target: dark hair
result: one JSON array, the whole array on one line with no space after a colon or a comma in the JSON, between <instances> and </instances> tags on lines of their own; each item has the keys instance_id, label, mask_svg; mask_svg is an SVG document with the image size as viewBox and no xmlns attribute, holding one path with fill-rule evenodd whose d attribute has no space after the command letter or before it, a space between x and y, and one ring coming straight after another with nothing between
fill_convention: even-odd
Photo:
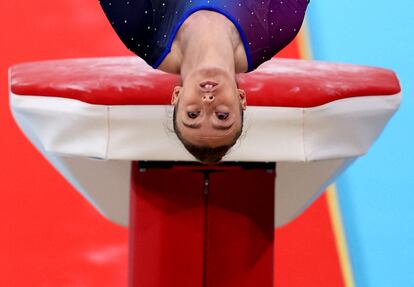
<instances>
[{"instance_id":1,"label":"dark hair","mask_svg":"<svg viewBox=\"0 0 414 287\"><path fill-rule=\"evenodd\" d=\"M235 143L240 136L242 132L243 128L243 122L244 112L242 107L240 107L241 119L241 127L239 132L235 136L232 141L229 145L219 146L214 148L206 146L198 146L191 143L184 139L176 123L176 110L178 106L178 102L174 108L173 115L173 127L175 132L177 136L183 144L186 149L197 159L203 163L208 164L214 164L219 162L222 158Z\"/></svg>"}]
</instances>

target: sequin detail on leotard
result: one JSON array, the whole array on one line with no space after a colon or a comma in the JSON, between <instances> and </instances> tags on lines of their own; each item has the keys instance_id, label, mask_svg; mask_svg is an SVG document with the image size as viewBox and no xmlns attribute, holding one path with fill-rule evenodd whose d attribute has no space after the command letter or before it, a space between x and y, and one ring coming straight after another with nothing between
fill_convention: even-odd
<instances>
[{"instance_id":1,"label":"sequin detail on leotard","mask_svg":"<svg viewBox=\"0 0 414 287\"><path fill-rule=\"evenodd\" d=\"M113 28L126 46L133 52L142 58L154 68L158 67L171 50L172 43L178 30L184 21L193 13L200 10L208 10L220 13L232 21L238 30L244 46L248 62L248 71L252 71L262 63L268 60L292 41L301 27L308 2L307 0L205 0L187 0L183 1L171 0L124 0L120 1L112 0L101 0L100 3Z\"/></svg>"}]
</instances>

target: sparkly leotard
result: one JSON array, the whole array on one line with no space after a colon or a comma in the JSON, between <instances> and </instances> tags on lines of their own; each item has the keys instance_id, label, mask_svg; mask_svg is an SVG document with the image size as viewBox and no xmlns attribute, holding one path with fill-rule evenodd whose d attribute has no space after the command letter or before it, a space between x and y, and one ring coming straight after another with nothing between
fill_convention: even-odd
<instances>
[{"instance_id":1,"label":"sparkly leotard","mask_svg":"<svg viewBox=\"0 0 414 287\"><path fill-rule=\"evenodd\" d=\"M239 33L245 49L248 63L248 71L252 71L262 63L268 60L293 40L301 26L309 0L181 0L100 0L100 3L112 26L125 45L132 51L143 59L154 68L158 67L169 53L176 34L184 21L193 13L200 10L208 10L220 13L228 18L235 26Z\"/></svg>"}]
</instances>

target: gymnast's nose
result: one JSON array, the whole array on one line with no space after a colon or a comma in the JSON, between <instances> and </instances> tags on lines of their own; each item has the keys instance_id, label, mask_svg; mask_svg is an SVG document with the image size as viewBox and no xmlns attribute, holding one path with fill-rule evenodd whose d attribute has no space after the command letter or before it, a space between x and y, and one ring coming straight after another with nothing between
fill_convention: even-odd
<instances>
[{"instance_id":1,"label":"gymnast's nose","mask_svg":"<svg viewBox=\"0 0 414 287\"><path fill-rule=\"evenodd\" d=\"M206 94L208 95L203 95L202 100L203 102L207 103L211 103L215 100L215 96L210 94L211 95Z\"/></svg>"}]
</instances>

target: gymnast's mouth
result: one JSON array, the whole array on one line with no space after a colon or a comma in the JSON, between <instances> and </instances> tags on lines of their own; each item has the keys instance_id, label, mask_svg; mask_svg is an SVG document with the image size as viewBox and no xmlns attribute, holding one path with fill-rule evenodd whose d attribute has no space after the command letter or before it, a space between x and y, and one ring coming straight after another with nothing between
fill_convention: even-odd
<instances>
[{"instance_id":1,"label":"gymnast's mouth","mask_svg":"<svg viewBox=\"0 0 414 287\"><path fill-rule=\"evenodd\" d=\"M214 91L216 87L218 84L218 83L211 81L205 81L201 83L200 82L200 87L202 91L206 92L210 92Z\"/></svg>"}]
</instances>

